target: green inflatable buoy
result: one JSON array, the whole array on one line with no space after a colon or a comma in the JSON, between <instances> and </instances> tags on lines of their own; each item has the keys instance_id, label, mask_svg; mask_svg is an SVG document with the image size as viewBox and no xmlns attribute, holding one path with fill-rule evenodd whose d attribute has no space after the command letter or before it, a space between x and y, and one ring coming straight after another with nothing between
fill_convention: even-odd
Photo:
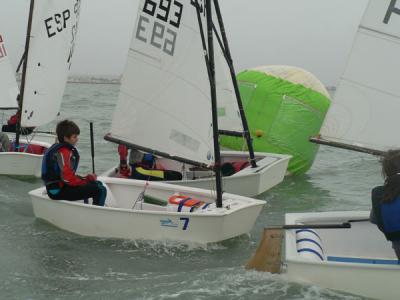
<instances>
[{"instance_id":1,"label":"green inflatable buoy","mask_svg":"<svg viewBox=\"0 0 400 300\"><path fill-rule=\"evenodd\" d=\"M330 96L323 84L312 74L300 68L289 66L264 66L241 72L237 76L240 91L254 146L255 152L268 152L284 154L289 154L293 156L289 164L288 171L292 174L301 174L306 172L312 165L318 150L318 145L309 142L309 137L318 135L330 104ZM245 144L242 138L226 136L221 136L221 144L228 149L243 150Z\"/></svg>"}]
</instances>

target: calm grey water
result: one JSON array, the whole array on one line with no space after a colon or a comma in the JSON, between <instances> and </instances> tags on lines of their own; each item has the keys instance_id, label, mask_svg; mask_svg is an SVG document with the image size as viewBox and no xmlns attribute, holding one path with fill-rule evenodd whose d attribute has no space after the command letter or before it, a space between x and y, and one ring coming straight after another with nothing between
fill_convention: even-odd
<instances>
[{"instance_id":1,"label":"calm grey water","mask_svg":"<svg viewBox=\"0 0 400 300\"><path fill-rule=\"evenodd\" d=\"M377 160L371 156L321 147L313 168L304 176L288 178L281 184L259 198L269 200L250 235L202 248L193 245L87 238L60 230L46 223L35 219L27 192L41 185L40 181L0 176L0 299L357 299L361 298L308 285L303 285L287 282L282 276L243 270L243 266L257 247L263 228L269 224L281 224L284 213L294 212L365 209L370 209L370 188L382 182ZM79 173L89 172L91 167L88 124L89 120L93 121L95 126L96 167L99 174L117 162L116 146L106 142L102 138L109 128L113 110L119 89L119 85L79 84L70 84L67 88L63 104L61 117L74 119L81 126L81 139L78 145L82 158Z\"/></svg>"}]
</instances>

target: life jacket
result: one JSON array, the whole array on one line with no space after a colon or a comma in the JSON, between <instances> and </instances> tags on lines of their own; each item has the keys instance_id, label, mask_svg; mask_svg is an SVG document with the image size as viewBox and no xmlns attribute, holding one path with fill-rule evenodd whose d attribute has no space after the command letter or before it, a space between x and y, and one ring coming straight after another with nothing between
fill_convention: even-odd
<instances>
[{"instance_id":1,"label":"life jacket","mask_svg":"<svg viewBox=\"0 0 400 300\"><path fill-rule=\"evenodd\" d=\"M145 180L149 179L150 180L164 180L165 178L165 173L163 169L156 169L155 166L155 156L151 154L147 153L145 154L144 154L142 159L141 162L131 164L132 174L131 172L131 177L135 179Z\"/></svg>"},{"instance_id":2,"label":"life jacket","mask_svg":"<svg viewBox=\"0 0 400 300\"><path fill-rule=\"evenodd\" d=\"M177 210L178 212L182 212L184 207L187 207L189 210L189 212L193 212L196 208L198 208L204 204L206 203L200 200L184 195L175 194L168 198L168 203L173 205L177 205L178 206Z\"/></svg>"},{"instance_id":3,"label":"life jacket","mask_svg":"<svg viewBox=\"0 0 400 300\"><path fill-rule=\"evenodd\" d=\"M73 170L76 171L78 167L80 157L78 152L76 148L70 144L66 143L58 143L54 144L45 152L42 163L42 179L47 187L52 186L56 187L60 187L62 182L61 175L61 171L58 164L56 154L62 147L66 147L72 152L71 161L70 163Z\"/></svg>"},{"instance_id":4,"label":"life jacket","mask_svg":"<svg viewBox=\"0 0 400 300\"><path fill-rule=\"evenodd\" d=\"M164 170L148 169L146 168L141 165L136 164L132 166L132 175L131 173L132 178L138 179L145 180L149 177L152 177L149 179L158 180L163 180L164 178Z\"/></svg>"},{"instance_id":5,"label":"life jacket","mask_svg":"<svg viewBox=\"0 0 400 300\"><path fill-rule=\"evenodd\" d=\"M372 202L374 213L377 223L378 228L384 233L387 239L391 241L395 241L400 240L400 195L393 200L389 202L382 202L383 192L383 187L375 187L372 192Z\"/></svg>"}]
</instances>

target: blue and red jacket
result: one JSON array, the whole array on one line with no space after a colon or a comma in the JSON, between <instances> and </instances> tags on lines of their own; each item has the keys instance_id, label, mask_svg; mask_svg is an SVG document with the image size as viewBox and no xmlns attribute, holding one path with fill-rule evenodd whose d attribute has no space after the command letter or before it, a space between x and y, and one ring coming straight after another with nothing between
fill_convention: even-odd
<instances>
[{"instance_id":1,"label":"blue and red jacket","mask_svg":"<svg viewBox=\"0 0 400 300\"><path fill-rule=\"evenodd\" d=\"M391 201L387 202L382 201L384 194L384 186L376 186L372 191L372 210L376 223L378 227L386 236L387 240L394 241L400 241L400 195Z\"/></svg>"},{"instance_id":2,"label":"blue and red jacket","mask_svg":"<svg viewBox=\"0 0 400 300\"><path fill-rule=\"evenodd\" d=\"M66 143L59 143L51 146L44 155L42 163L42 178L45 184L48 189L59 189L66 185L73 186L81 186L87 184L88 180L75 174L78 167L80 157L76 148L70 144Z\"/></svg>"}]
</instances>

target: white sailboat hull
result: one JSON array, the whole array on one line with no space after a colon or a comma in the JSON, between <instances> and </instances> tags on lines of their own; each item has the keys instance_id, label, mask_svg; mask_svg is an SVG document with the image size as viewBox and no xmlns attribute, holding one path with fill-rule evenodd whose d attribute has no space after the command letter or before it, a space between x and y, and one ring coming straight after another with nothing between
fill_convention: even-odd
<instances>
[{"instance_id":1,"label":"white sailboat hull","mask_svg":"<svg viewBox=\"0 0 400 300\"><path fill-rule=\"evenodd\" d=\"M306 244L299 246L298 237L295 230L287 230L285 236L285 262L287 276L292 280L310 283L323 287L338 290L371 298L382 299L399 299L399 293L396 287L400 279L400 266L391 245L377 227L368 221L351 223L352 227L348 229L313 229L321 238L324 255L324 260L319 259L313 254L306 256L297 250L302 247L308 248ZM286 215L286 224L299 224L304 223L308 224L339 223L357 219L366 219L370 216L368 211L356 211L354 212L338 212L291 214ZM313 248L315 246L309 243L309 247Z\"/></svg>"},{"instance_id":2,"label":"white sailboat hull","mask_svg":"<svg viewBox=\"0 0 400 300\"><path fill-rule=\"evenodd\" d=\"M31 142L36 142L45 143L50 145L54 144L57 140L57 136L55 134L45 133L39 133L33 132L32 134L28 135L21 135L20 138L20 142L24 143ZM12 141L15 140L15 133L10 133L6 132L6 133Z\"/></svg>"},{"instance_id":3,"label":"white sailboat hull","mask_svg":"<svg viewBox=\"0 0 400 300\"><path fill-rule=\"evenodd\" d=\"M40 177L41 173L41 166L43 155L39 155L27 153L15 152L0 152L0 175L6 175L29 176Z\"/></svg>"},{"instance_id":4,"label":"white sailboat hull","mask_svg":"<svg viewBox=\"0 0 400 300\"><path fill-rule=\"evenodd\" d=\"M0 152L0 175L30 176L36 177L40 178L41 174L41 167L43 156L43 154L34 154L26 152ZM37 146L41 146L45 150L49 148L55 140L55 136L48 134L36 134L31 141L32 136L27 138L22 136L20 140L21 143L27 143L28 140L30 145Z\"/></svg>"},{"instance_id":5,"label":"white sailboat hull","mask_svg":"<svg viewBox=\"0 0 400 300\"><path fill-rule=\"evenodd\" d=\"M135 201L144 188L146 182L126 179L108 178L100 178L108 186L108 194L105 207L99 207L78 202L60 201L55 201L48 198L43 187L30 192L35 216L48 222L62 229L82 235L91 237L155 240L159 241L168 240L205 244L224 240L248 233L254 225L256 219L265 203L264 201L228 194L224 194L223 208L212 208L191 213L185 212L168 211L165 206L150 204L138 201L134 207ZM203 200L212 201L214 196L212 192L203 190L162 183L150 182L146 190L146 195L166 200L177 191Z\"/></svg>"},{"instance_id":6,"label":"white sailboat hull","mask_svg":"<svg viewBox=\"0 0 400 300\"><path fill-rule=\"evenodd\" d=\"M256 168L247 167L233 175L228 177L223 177L223 188L225 192L249 197L256 196L268 190L283 181L287 168L291 156L287 155L267 153L255 153L256 158L258 159L257 163L258 167ZM203 189L215 189L215 179L212 175L212 172L205 172L187 171L182 181L165 181L166 183L177 184L181 186L185 186ZM221 151L222 162L231 161L246 160L248 156L248 152L226 151ZM182 164L174 161L170 161L160 158L160 160L164 166L171 170L182 171ZM116 168L112 168L102 175L106 177L115 177L117 174ZM205 173L210 174L206 177L201 178L201 173ZM195 179L190 179L194 176L199 176Z\"/></svg>"}]
</instances>

